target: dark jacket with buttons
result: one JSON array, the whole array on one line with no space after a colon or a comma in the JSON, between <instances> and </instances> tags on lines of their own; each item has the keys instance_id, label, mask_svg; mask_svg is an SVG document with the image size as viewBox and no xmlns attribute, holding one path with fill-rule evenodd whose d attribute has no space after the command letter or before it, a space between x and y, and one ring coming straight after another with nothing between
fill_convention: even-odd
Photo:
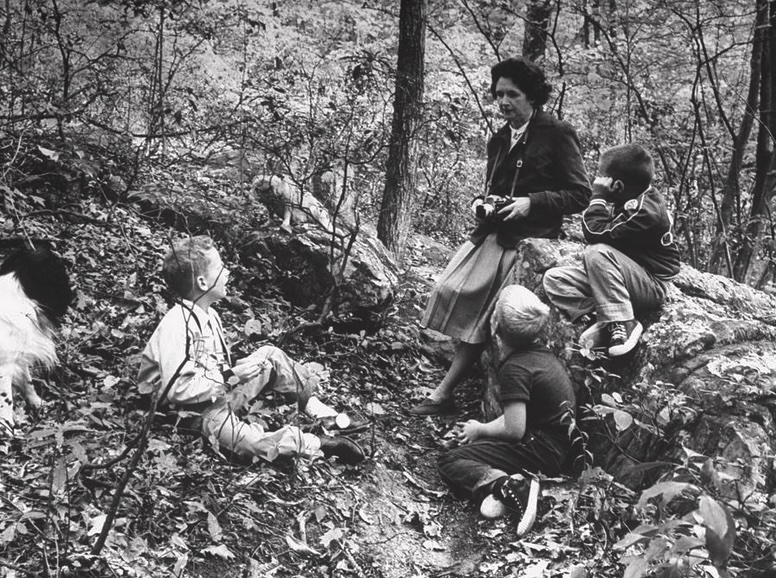
<instances>
[{"instance_id":1,"label":"dark jacket with buttons","mask_svg":"<svg viewBox=\"0 0 776 578\"><path fill-rule=\"evenodd\" d=\"M560 233L564 215L579 213L587 206L591 191L583 163L578 138L573 128L569 124L559 120L542 111L537 111L529 124L525 137L510 150L511 132L509 125L505 125L488 141L487 184L486 194L520 197L529 197L531 202L530 211L526 217L512 221L483 222L477 225L469 238L476 245L489 234L496 232L499 245L505 248L513 248L520 239L540 237L557 238ZM515 181L516 164L522 149L522 166Z\"/></svg>"}]
</instances>

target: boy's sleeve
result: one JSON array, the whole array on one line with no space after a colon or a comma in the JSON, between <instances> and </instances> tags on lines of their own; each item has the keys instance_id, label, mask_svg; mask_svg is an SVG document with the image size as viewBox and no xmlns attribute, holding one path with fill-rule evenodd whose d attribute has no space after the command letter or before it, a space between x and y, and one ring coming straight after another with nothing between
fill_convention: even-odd
<instances>
[{"instance_id":1,"label":"boy's sleeve","mask_svg":"<svg viewBox=\"0 0 776 578\"><path fill-rule=\"evenodd\" d=\"M531 370L522 364L508 362L503 365L498 375L499 395L501 403L508 402L519 401L527 403L530 399L531 387L533 380L533 375Z\"/></svg>"},{"instance_id":2,"label":"boy's sleeve","mask_svg":"<svg viewBox=\"0 0 776 578\"><path fill-rule=\"evenodd\" d=\"M185 318L186 312L166 315L152 336L143 353L137 382L150 384L157 393L161 394L172 380L172 384L165 399L169 403L182 406L214 401L224 390L223 378L220 371L209 368L203 361L204 352L201 351L201 342L197 338L199 332L194 332Z\"/></svg>"},{"instance_id":3,"label":"boy's sleeve","mask_svg":"<svg viewBox=\"0 0 776 578\"><path fill-rule=\"evenodd\" d=\"M531 211L537 214L568 215L581 212L587 205L591 194L591 190L581 154L581 148L577 134L570 125L563 124L554 129L554 137L552 141L552 154L554 161L555 178L557 182L562 183L562 189L541 191L528 194L531 201Z\"/></svg>"},{"instance_id":4,"label":"boy's sleeve","mask_svg":"<svg viewBox=\"0 0 776 578\"><path fill-rule=\"evenodd\" d=\"M652 195L643 194L625 203L621 211L616 211L614 205L599 197L594 197L583 214L583 231L586 241L590 244L600 243L615 244L619 241L631 241L645 234L662 233L670 229L670 220L664 206Z\"/></svg>"}]
</instances>

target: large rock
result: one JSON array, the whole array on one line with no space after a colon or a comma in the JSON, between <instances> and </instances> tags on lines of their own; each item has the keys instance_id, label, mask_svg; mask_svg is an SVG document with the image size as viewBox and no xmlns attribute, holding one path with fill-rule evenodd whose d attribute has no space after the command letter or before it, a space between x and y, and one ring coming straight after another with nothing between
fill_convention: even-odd
<instances>
[{"instance_id":1,"label":"large rock","mask_svg":"<svg viewBox=\"0 0 776 578\"><path fill-rule=\"evenodd\" d=\"M638 485L642 480L633 473L632 466L642 462L683 459L687 449L712 457L725 457L728 482L744 492L765 484L773 474L772 456L776 455L774 419L776 412L776 298L725 278L683 266L673 283L665 307L642 318L646 329L636 353L617 359L585 359L574 342L584 327L573 326L553 313L549 334L551 347L565 360L578 384L586 384L605 419L606 428L594 428L591 446L596 462L628 483ZM542 240L522 241L513 280L542 294L541 279L547 268L576 260L583 246L576 243ZM487 415L495 415L493 368L483 406ZM622 411L635 418L632 424Z\"/></svg>"},{"instance_id":2,"label":"large rock","mask_svg":"<svg viewBox=\"0 0 776 578\"><path fill-rule=\"evenodd\" d=\"M316 224L298 224L284 231L267 213L267 208L251 194L241 195L226 187L196 194L160 183L151 183L130 194L130 198L148 217L161 220L187 234L210 234L226 246L235 248L244 264L261 269L268 260L279 274L276 281L286 299L299 307L320 306L328 298L334 311L355 316L368 322L374 321L392 301L398 280L398 268L382 243L365 226L354 232L338 226L329 233ZM263 271L262 276L266 278L273 276Z\"/></svg>"},{"instance_id":3,"label":"large rock","mask_svg":"<svg viewBox=\"0 0 776 578\"><path fill-rule=\"evenodd\" d=\"M333 295L335 311L360 315L383 311L393 299L398 279L398 269L390 254L379 240L367 234L357 235L351 246L349 236L343 238L335 237L313 225L302 225L294 228L294 232L290 234L274 227L257 234L257 242L252 244L265 258L269 258L282 273L279 280L283 294L290 302L301 307L320 306L329 295Z\"/></svg>"}]
</instances>

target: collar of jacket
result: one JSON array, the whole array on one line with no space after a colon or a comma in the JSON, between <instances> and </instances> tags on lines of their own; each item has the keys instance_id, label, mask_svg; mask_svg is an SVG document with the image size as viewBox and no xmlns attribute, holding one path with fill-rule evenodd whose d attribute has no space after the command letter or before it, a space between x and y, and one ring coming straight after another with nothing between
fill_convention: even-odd
<instances>
[{"instance_id":1,"label":"collar of jacket","mask_svg":"<svg viewBox=\"0 0 776 578\"><path fill-rule=\"evenodd\" d=\"M207 312L196 302L186 299L180 298L179 303L183 308L183 309L193 314L200 329L208 324L211 318L211 312Z\"/></svg>"},{"instance_id":2,"label":"collar of jacket","mask_svg":"<svg viewBox=\"0 0 776 578\"><path fill-rule=\"evenodd\" d=\"M536 127L547 126L553 125L557 120L551 115L540 109L536 111L536 113L530 123L528 130L532 130ZM508 143L511 142L511 129L509 123L505 123L499 130L494 133L493 138L494 139L502 140Z\"/></svg>"}]
</instances>

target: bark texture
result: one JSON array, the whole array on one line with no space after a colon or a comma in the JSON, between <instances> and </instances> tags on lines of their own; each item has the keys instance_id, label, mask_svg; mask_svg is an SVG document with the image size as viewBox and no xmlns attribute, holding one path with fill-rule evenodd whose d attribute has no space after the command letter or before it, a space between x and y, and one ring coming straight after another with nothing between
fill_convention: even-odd
<instances>
[{"instance_id":1,"label":"bark texture","mask_svg":"<svg viewBox=\"0 0 776 578\"><path fill-rule=\"evenodd\" d=\"M392 129L386 172L386 181L377 228L379 239L391 250L400 256L406 243L411 224L411 216L415 185L416 132L421 122L424 79L425 29L427 0L401 0L399 48Z\"/></svg>"}]
</instances>

